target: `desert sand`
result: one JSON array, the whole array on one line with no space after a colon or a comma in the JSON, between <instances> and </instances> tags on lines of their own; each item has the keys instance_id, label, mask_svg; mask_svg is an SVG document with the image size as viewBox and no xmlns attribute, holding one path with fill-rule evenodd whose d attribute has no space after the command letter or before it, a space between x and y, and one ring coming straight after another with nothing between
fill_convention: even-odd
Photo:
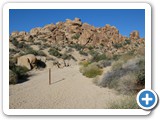
<instances>
[{"instance_id":1,"label":"desert sand","mask_svg":"<svg viewBox=\"0 0 160 120\"><path fill-rule=\"evenodd\" d=\"M32 71L28 81L18 84L14 85L10 85L9 92L9 105L10 109L98 109L109 108L110 104L114 102L112 101L117 101L123 97L122 95L118 95L114 90L97 86L93 83L91 78L88 78L82 75L79 71L79 65L75 65L73 66L61 68L52 68L51 71L52 79L52 83L53 84L49 85L48 74L48 69L46 69L42 71ZM108 67L106 70L107 71Z\"/></svg>"}]
</instances>

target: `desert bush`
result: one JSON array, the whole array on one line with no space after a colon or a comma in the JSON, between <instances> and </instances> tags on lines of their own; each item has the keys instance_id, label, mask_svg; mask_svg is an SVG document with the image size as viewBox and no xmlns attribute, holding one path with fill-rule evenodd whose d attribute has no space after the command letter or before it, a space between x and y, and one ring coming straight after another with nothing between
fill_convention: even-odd
<instances>
[{"instance_id":1,"label":"desert bush","mask_svg":"<svg viewBox=\"0 0 160 120\"><path fill-rule=\"evenodd\" d=\"M89 55L85 52L81 50L78 52L82 55L87 56Z\"/></svg>"},{"instance_id":2,"label":"desert bush","mask_svg":"<svg viewBox=\"0 0 160 120\"><path fill-rule=\"evenodd\" d=\"M131 44L131 40L130 39L126 39L123 43L123 45Z\"/></svg>"},{"instance_id":3,"label":"desert bush","mask_svg":"<svg viewBox=\"0 0 160 120\"><path fill-rule=\"evenodd\" d=\"M93 62L97 62L103 60L107 60L108 59L106 55L104 54L98 54L93 56L91 61Z\"/></svg>"},{"instance_id":4,"label":"desert bush","mask_svg":"<svg viewBox=\"0 0 160 120\"><path fill-rule=\"evenodd\" d=\"M74 48L78 51L79 51L85 48L86 47L79 44L71 44L73 45L69 45L69 47Z\"/></svg>"},{"instance_id":5,"label":"desert bush","mask_svg":"<svg viewBox=\"0 0 160 120\"><path fill-rule=\"evenodd\" d=\"M99 54L98 52L92 49L89 51L89 53L91 56L95 56Z\"/></svg>"},{"instance_id":6,"label":"desert bush","mask_svg":"<svg viewBox=\"0 0 160 120\"><path fill-rule=\"evenodd\" d=\"M17 74L18 78L22 78L28 74L25 74L29 71L26 67L18 66L13 66L15 67L11 68L12 71Z\"/></svg>"},{"instance_id":7,"label":"desert bush","mask_svg":"<svg viewBox=\"0 0 160 120\"><path fill-rule=\"evenodd\" d=\"M89 51L90 50L94 49L94 47L92 46L88 46Z\"/></svg>"},{"instance_id":8,"label":"desert bush","mask_svg":"<svg viewBox=\"0 0 160 120\"><path fill-rule=\"evenodd\" d=\"M140 109L138 105L136 100L136 96L134 95L130 95L132 96L126 96L122 98L124 99L119 100L119 99L116 101L112 102L109 108L107 109Z\"/></svg>"},{"instance_id":9,"label":"desert bush","mask_svg":"<svg viewBox=\"0 0 160 120\"><path fill-rule=\"evenodd\" d=\"M111 66L111 61L107 60L102 60L98 62L97 65L99 68L104 68L110 66Z\"/></svg>"},{"instance_id":10,"label":"desert bush","mask_svg":"<svg viewBox=\"0 0 160 120\"><path fill-rule=\"evenodd\" d=\"M63 55L55 48L50 48L48 52L49 52L49 54L54 56L58 58L59 58Z\"/></svg>"},{"instance_id":11,"label":"desert bush","mask_svg":"<svg viewBox=\"0 0 160 120\"><path fill-rule=\"evenodd\" d=\"M15 39L17 38L13 38L12 40L12 44L15 46L17 46L19 44L17 40Z\"/></svg>"},{"instance_id":12,"label":"desert bush","mask_svg":"<svg viewBox=\"0 0 160 120\"><path fill-rule=\"evenodd\" d=\"M72 48L68 47L67 50L68 54L69 53L74 51Z\"/></svg>"},{"instance_id":13,"label":"desert bush","mask_svg":"<svg viewBox=\"0 0 160 120\"><path fill-rule=\"evenodd\" d=\"M11 70L9 70L9 84L16 84L18 82L18 78L16 73L15 73Z\"/></svg>"},{"instance_id":14,"label":"desert bush","mask_svg":"<svg viewBox=\"0 0 160 120\"><path fill-rule=\"evenodd\" d=\"M119 60L115 62L113 62L111 70L112 68L113 72L114 70L118 70L122 69L122 66L124 62L120 60Z\"/></svg>"},{"instance_id":15,"label":"desert bush","mask_svg":"<svg viewBox=\"0 0 160 120\"><path fill-rule=\"evenodd\" d=\"M145 80L145 70L144 59L142 58L133 58L135 59L130 59L126 62L124 64L124 62L120 60L113 63L111 68L110 71L107 72L100 81L99 85L103 87L106 87L113 88L123 94L127 94L134 93L138 92L140 89L144 88Z\"/></svg>"},{"instance_id":16,"label":"desert bush","mask_svg":"<svg viewBox=\"0 0 160 120\"><path fill-rule=\"evenodd\" d=\"M93 78L97 76L97 75L101 75L103 71L103 70L99 68L96 64L93 63L91 64L86 67L82 67L80 68L80 72L85 76L91 78Z\"/></svg>"},{"instance_id":17,"label":"desert bush","mask_svg":"<svg viewBox=\"0 0 160 120\"><path fill-rule=\"evenodd\" d=\"M24 42L20 42L17 46L19 48L24 48L25 47L25 43Z\"/></svg>"},{"instance_id":18,"label":"desert bush","mask_svg":"<svg viewBox=\"0 0 160 120\"><path fill-rule=\"evenodd\" d=\"M29 47L22 52L20 53L21 57L22 55L33 54L36 56L46 56L46 55L43 51L37 50L39 51L32 49L34 48Z\"/></svg>"},{"instance_id":19,"label":"desert bush","mask_svg":"<svg viewBox=\"0 0 160 120\"><path fill-rule=\"evenodd\" d=\"M144 86L145 84L145 58L143 58L136 64L139 66L139 70L138 71L137 70L135 74L137 79L137 84L140 85Z\"/></svg>"},{"instance_id":20,"label":"desert bush","mask_svg":"<svg viewBox=\"0 0 160 120\"><path fill-rule=\"evenodd\" d=\"M36 51L36 54L34 55L39 56L46 56L46 54L42 51Z\"/></svg>"},{"instance_id":21,"label":"desert bush","mask_svg":"<svg viewBox=\"0 0 160 120\"><path fill-rule=\"evenodd\" d=\"M117 49L121 48L122 47L123 47L122 43L116 43L112 45Z\"/></svg>"},{"instance_id":22,"label":"desert bush","mask_svg":"<svg viewBox=\"0 0 160 120\"><path fill-rule=\"evenodd\" d=\"M28 76L27 72L29 71L26 67L18 66L17 66L12 62L10 60L9 67L10 71L10 75L9 78L10 76L9 80L10 82L8 83L13 84L14 84L22 82L21 80L23 80L27 78Z\"/></svg>"},{"instance_id":23,"label":"desert bush","mask_svg":"<svg viewBox=\"0 0 160 120\"><path fill-rule=\"evenodd\" d=\"M65 53L60 57L65 60L69 60L72 59L76 61L76 59L70 54Z\"/></svg>"},{"instance_id":24,"label":"desert bush","mask_svg":"<svg viewBox=\"0 0 160 120\"><path fill-rule=\"evenodd\" d=\"M121 55L114 54L112 58L110 59L116 61L120 59Z\"/></svg>"},{"instance_id":25,"label":"desert bush","mask_svg":"<svg viewBox=\"0 0 160 120\"><path fill-rule=\"evenodd\" d=\"M89 61L83 61L79 63L81 64L79 65L83 65L81 66L86 67L90 64L92 63Z\"/></svg>"},{"instance_id":26,"label":"desert bush","mask_svg":"<svg viewBox=\"0 0 160 120\"><path fill-rule=\"evenodd\" d=\"M16 54L17 53L19 53L19 50L15 49L9 49L9 54L12 56Z\"/></svg>"},{"instance_id":27,"label":"desert bush","mask_svg":"<svg viewBox=\"0 0 160 120\"><path fill-rule=\"evenodd\" d=\"M9 60L9 69L10 69L15 66L17 62L17 58L15 57L11 57L10 55Z\"/></svg>"},{"instance_id":28,"label":"desert bush","mask_svg":"<svg viewBox=\"0 0 160 120\"><path fill-rule=\"evenodd\" d=\"M114 87L119 93L124 94L135 94L138 90L139 88L137 86L137 82L135 74L132 72L129 73L123 76L118 80L116 85Z\"/></svg>"},{"instance_id":29,"label":"desert bush","mask_svg":"<svg viewBox=\"0 0 160 120\"><path fill-rule=\"evenodd\" d=\"M106 87L113 88L117 87L117 82L119 79L119 78L128 73L128 71L124 69L119 70L119 69L113 71L112 70L106 73L103 77L99 85L103 87Z\"/></svg>"}]
</instances>

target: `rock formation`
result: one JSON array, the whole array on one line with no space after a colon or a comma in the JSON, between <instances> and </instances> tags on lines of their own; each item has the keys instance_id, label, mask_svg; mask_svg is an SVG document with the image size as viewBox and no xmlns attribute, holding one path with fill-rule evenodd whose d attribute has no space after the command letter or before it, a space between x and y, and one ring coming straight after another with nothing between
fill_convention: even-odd
<instances>
[{"instance_id":1,"label":"rock formation","mask_svg":"<svg viewBox=\"0 0 160 120\"><path fill-rule=\"evenodd\" d=\"M35 67L36 63L37 60L35 55L31 54L26 55L22 56L17 59L17 65L26 67L30 70Z\"/></svg>"},{"instance_id":2,"label":"rock formation","mask_svg":"<svg viewBox=\"0 0 160 120\"><path fill-rule=\"evenodd\" d=\"M87 23L83 23L80 18L75 18L74 20L66 19L66 21L64 22L59 22L55 24L52 23L44 26L45 27L39 27L31 29L29 32L22 31L20 32L12 32L9 38L10 41L10 45L12 49L18 49L19 46L19 51L21 51L25 52L24 48L27 47L22 44L25 44L34 48L38 51L45 51L46 55L50 57L51 57L57 61L61 61L59 57L49 55L48 50L53 47L57 48L62 51L56 51L58 55L68 54L67 48L72 49L74 46L74 49L78 50L77 53L81 52L83 54L85 51L86 53L90 51L89 48L95 48L96 50L97 51L101 53L105 53L109 56L117 55L130 51L134 51L136 52L139 48L143 48L144 49L145 42L144 38L140 38L139 32L135 31L131 32L129 37L124 36L120 34L119 30L114 26L112 26L108 24L103 27L95 27ZM34 55L28 55L26 56L22 56L18 58L18 65L25 66L29 69L32 69L32 64L36 62L36 58ZM80 55L83 56L81 59L87 59L86 56ZM47 60L42 59L42 61L46 62L48 65ZM37 57L40 61L43 57ZM66 53L63 53L63 49L65 49ZM14 43L14 47L11 43ZM74 55L73 51L71 54ZM40 56L42 55L38 55L36 56ZM51 63L53 62L49 62L49 64Z\"/></svg>"}]
</instances>

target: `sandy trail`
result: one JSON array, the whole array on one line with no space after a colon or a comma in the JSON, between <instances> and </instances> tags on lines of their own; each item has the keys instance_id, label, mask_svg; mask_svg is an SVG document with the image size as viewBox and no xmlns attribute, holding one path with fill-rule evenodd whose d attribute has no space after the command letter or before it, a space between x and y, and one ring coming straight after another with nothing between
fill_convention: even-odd
<instances>
[{"instance_id":1,"label":"sandy trail","mask_svg":"<svg viewBox=\"0 0 160 120\"><path fill-rule=\"evenodd\" d=\"M115 91L107 88L101 88L93 84L92 79L84 77L79 71L79 65L74 65L76 66L66 67L62 69L53 68L52 71L52 83L53 84L49 85L48 78L48 70L47 70L36 72L29 78L30 80L20 84L14 85L10 85L9 95L10 105L10 109L55 109L61 108L68 109L79 109L91 109L91 108L95 109L102 108L100 109L107 108L108 108L113 101L117 100L123 96L117 95Z\"/></svg>"}]
</instances>

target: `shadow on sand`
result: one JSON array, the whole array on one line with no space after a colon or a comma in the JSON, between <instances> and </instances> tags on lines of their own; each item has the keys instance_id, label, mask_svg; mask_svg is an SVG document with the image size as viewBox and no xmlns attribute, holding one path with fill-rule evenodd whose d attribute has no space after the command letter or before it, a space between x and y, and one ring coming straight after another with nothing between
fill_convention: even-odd
<instances>
[{"instance_id":1,"label":"shadow on sand","mask_svg":"<svg viewBox=\"0 0 160 120\"><path fill-rule=\"evenodd\" d=\"M55 84L65 80L67 79L63 78L62 79L51 83L51 84Z\"/></svg>"}]
</instances>

